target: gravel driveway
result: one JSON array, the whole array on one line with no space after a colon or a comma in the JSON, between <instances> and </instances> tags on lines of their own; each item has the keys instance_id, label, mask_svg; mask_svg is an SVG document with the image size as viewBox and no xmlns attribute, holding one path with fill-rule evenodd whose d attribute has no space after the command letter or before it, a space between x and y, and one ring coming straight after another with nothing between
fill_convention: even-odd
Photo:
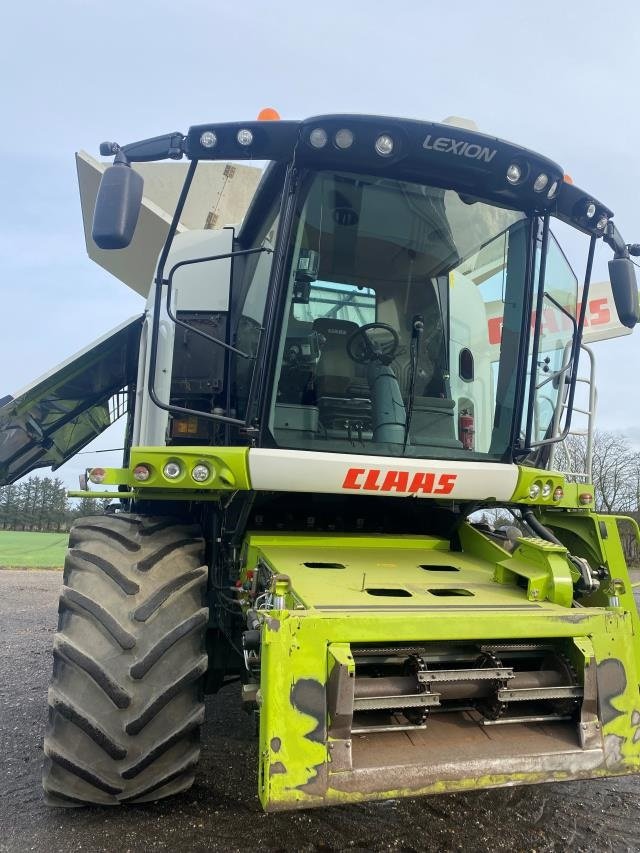
<instances>
[{"instance_id":1,"label":"gravel driveway","mask_svg":"<svg viewBox=\"0 0 640 853\"><path fill-rule=\"evenodd\" d=\"M256 796L256 746L252 721L240 711L234 686L208 700L208 718L204 733L202 760L195 786L187 794L156 804L119 809L93 808L65 810L47 809L42 802L40 774L52 637L55 629L58 593L62 572L1 570L0 575L0 747L2 758L0 777L0 851L147 851L151 850L216 851L407 851L439 850L490 851L619 851L640 849L640 778L523 787L274 815L263 815Z\"/></svg>"}]
</instances>

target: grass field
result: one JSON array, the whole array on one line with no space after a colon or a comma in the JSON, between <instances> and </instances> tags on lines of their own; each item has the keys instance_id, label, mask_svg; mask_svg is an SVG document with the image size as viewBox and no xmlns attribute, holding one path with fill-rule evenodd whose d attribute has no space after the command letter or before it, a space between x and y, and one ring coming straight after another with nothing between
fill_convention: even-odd
<instances>
[{"instance_id":1,"label":"grass field","mask_svg":"<svg viewBox=\"0 0 640 853\"><path fill-rule=\"evenodd\" d=\"M21 567L36 568L58 568L63 566L68 537L68 532L54 533L0 531L0 568Z\"/></svg>"}]
</instances>

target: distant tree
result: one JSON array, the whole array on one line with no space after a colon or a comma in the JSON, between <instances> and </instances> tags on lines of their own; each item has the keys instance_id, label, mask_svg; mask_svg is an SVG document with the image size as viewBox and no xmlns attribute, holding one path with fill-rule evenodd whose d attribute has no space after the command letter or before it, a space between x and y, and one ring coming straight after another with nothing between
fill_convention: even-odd
<instances>
[{"instance_id":1,"label":"distant tree","mask_svg":"<svg viewBox=\"0 0 640 853\"><path fill-rule=\"evenodd\" d=\"M95 515L102 514L103 510L100 505L101 501L99 500L87 497L81 497L73 507L72 512L74 519Z\"/></svg>"},{"instance_id":2,"label":"distant tree","mask_svg":"<svg viewBox=\"0 0 640 853\"><path fill-rule=\"evenodd\" d=\"M70 507L63 481L58 478L32 476L19 483L0 487L0 529L44 531L68 529L71 519Z\"/></svg>"},{"instance_id":3,"label":"distant tree","mask_svg":"<svg viewBox=\"0 0 640 853\"><path fill-rule=\"evenodd\" d=\"M638 511L640 502L640 453L632 448L627 438L622 433L603 431L596 431L594 437L592 471L592 478L595 489L595 497L596 509L601 512L614 513L629 513ZM586 470L587 444L585 436L569 435L565 441L557 448L554 464L555 468L562 471L581 472Z\"/></svg>"},{"instance_id":4,"label":"distant tree","mask_svg":"<svg viewBox=\"0 0 640 853\"><path fill-rule=\"evenodd\" d=\"M16 484L11 484L0 488L0 524L3 529L13 529L17 512L16 508L18 499L19 488Z\"/></svg>"},{"instance_id":5,"label":"distant tree","mask_svg":"<svg viewBox=\"0 0 640 853\"><path fill-rule=\"evenodd\" d=\"M75 519L105 513L113 503L113 499L100 497L92 498L86 497L75 500L68 500L66 486L60 478L44 477L33 475L17 483L0 487L0 530L59 531L68 530Z\"/></svg>"},{"instance_id":6,"label":"distant tree","mask_svg":"<svg viewBox=\"0 0 640 853\"><path fill-rule=\"evenodd\" d=\"M53 489L51 509L51 525L58 531L67 528L70 516L70 508L66 490L61 479L57 478L53 481Z\"/></svg>"}]
</instances>

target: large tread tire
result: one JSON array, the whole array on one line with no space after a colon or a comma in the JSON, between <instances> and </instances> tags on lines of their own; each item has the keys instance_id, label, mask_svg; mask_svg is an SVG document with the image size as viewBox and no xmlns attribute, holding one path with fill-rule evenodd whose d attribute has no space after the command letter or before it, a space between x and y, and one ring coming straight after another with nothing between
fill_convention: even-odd
<instances>
[{"instance_id":1,"label":"large tread tire","mask_svg":"<svg viewBox=\"0 0 640 853\"><path fill-rule=\"evenodd\" d=\"M202 680L208 666L204 640L209 610L204 606L207 569L203 564L204 546L200 527L173 519L129 514L116 514L78 519L71 531L59 608L58 629L54 639L54 663L49 695L49 720L44 743L45 761L43 780L46 801L49 805L71 807L86 804L115 805L156 800L190 788L199 756L200 726L204 718Z\"/></svg>"}]
</instances>

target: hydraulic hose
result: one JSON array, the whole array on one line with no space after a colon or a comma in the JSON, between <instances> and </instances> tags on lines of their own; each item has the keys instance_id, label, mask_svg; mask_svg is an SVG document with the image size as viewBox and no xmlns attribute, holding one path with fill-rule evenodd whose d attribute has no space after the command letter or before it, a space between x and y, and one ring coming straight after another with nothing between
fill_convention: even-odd
<instances>
[{"instance_id":1,"label":"hydraulic hose","mask_svg":"<svg viewBox=\"0 0 640 853\"><path fill-rule=\"evenodd\" d=\"M530 508L522 511L522 517L529 527L541 538L556 545L564 547L563 543L545 526L537 519L532 509Z\"/></svg>"}]
</instances>

